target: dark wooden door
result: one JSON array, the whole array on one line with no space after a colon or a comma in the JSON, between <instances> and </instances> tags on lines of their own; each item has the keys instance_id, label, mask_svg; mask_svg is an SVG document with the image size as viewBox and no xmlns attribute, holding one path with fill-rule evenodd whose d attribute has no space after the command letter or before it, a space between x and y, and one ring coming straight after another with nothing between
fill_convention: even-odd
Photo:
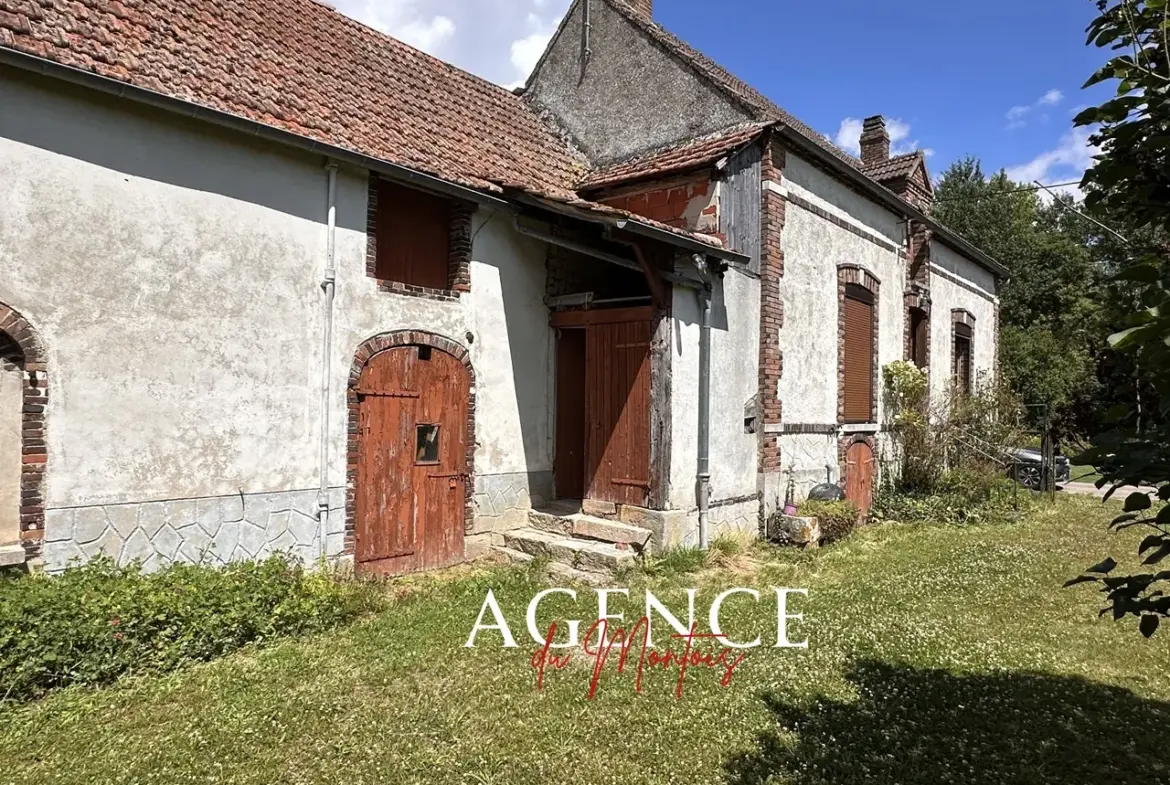
<instances>
[{"instance_id":1,"label":"dark wooden door","mask_svg":"<svg viewBox=\"0 0 1170 785\"><path fill-rule=\"evenodd\" d=\"M627 321L616 323L590 325L587 329L586 346L586 494L589 499L646 507L650 488L650 357L651 325L650 321Z\"/></svg>"},{"instance_id":2,"label":"dark wooden door","mask_svg":"<svg viewBox=\"0 0 1170 785\"><path fill-rule=\"evenodd\" d=\"M876 461L873 450L867 442L856 442L849 447L846 456L846 498L855 504L863 514L867 513L872 503L873 488L876 471Z\"/></svg>"},{"instance_id":3,"label":"dark wooden door","mask_svg":"<svg viewBox=\"0 0 1170 785\"><path fill-rule=\"evenodd\" d=\"M356 528L355 561L359 571L397 574L446 566L462 561L466 488L468 479L466 431L470 378L463 364L446 353L426 347L408 346L384 351L371 359L359 379L359 456L356 483Z\"/></svg>"},{"instance_id":4,"label":"dark wooden door","mask_svg":"<svg viewBox=\"0 0 1170 785\"><path fill-rule=\"evenodd\" d=\"M555 492L559 499L583 499L585 490L586 397L586 329L561 329L557 340L556 353L557 367L556 396L556 451L554 463Z\"/></svg>"}]
</instances>

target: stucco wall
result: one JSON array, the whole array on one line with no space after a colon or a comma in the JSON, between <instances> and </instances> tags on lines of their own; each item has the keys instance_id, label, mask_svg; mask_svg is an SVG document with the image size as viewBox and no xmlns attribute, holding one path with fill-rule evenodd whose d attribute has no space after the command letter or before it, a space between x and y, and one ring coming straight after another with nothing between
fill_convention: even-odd
<instances>
[{"instance_id":1,"label":"stucco wall","mask_svg":"<svg viewBox=\"0 0 1170 785\"><path fill-rule=\"evenodd\" d=\"M903 357L904 232L896 215L858 194L789 151L782 182L778 184L788 196L782 242L785 264L781 287L785 315L779 338L784 361L780 390L784 427L836 425L838 417L838 265L847 264L862 267L881 282L878 298L878 368ZM799 499L814 485L827 481L826 466L835 482L838 478L837 438L833 433L785 434L780 437L782 486L769 490L768 509L782 503L790 475L794 481ZM879 380L878 389L880 426L882 411Z\"/></svg>"},{"instance_id":2,"label":"stucco wall","mask_svg":"<svg viewBox=\"0 0 1170 785\"><path fill-rule=\"evenodd\" d=\"M931 296L932 300L931 327L931 385L934 396L940 399L944 397L952 381L953 337L951 320L952 309L961 308L972 314L976 319L972 342L974 379L985 379L994 371L996 330L996 306L995 283L992 274L936 240L932 246Z\"/></svg>"},{"instance_id":3,"label":"stucco wall","mask_svg":"<svg viewBox=\"0 0 1170 785\"><path fill-rule=\"evenodd\" d=\"M621 159L683 139L696 137L751 120L747 113L668 54L609 5L595 0L592 4L591 58L583 68L581 3L576 3L546 57L529 82L526 98L539 107L549 110L589 158L599 164Z\"/></svg>"},{"instance_id":4,"label":"stucco wall","mask_svg":"<svg viewBox=\"0 0 1170 785\"><path fill-rule=\"evenodd\" d=\"M711 501L745 503L757 510L757 437L744 429L745 408L756 394L758 383L759 280L736 270L728 270L716 288L712 301L711 411L710 438ZM672 333L672 455L669 506L675 510L695 511L696 499L700 323L699 301L693 289L675 286L673 294ZM730 527L756 530L756 517L747 520L739 510L712 511L711 521L727 520Z\"/></svg>"},{"instance_id":5,"label":"stucco wall","mask_svg":"<svg viewBox=\"0 0 1170 785\"><path fill-rule=\"evenodd\" d=\"M318 487L322 275L325 263L326 176L321 158L295 154L35 79L6 73L0 84L0 173L7 191L0 212L0 300L24 313L37 329L48 353L51 384L48 415L47 542L63 542L60 532L94 510L85 535L100 527L106 552L142 550L126 546L135 531L168 540L160 554L173 557L171 525L159 536L148 502L268 498L271 509L244 520L264 531L271 512L302 507L301 500L283 498ZM345 486L345 385L356 347L376 333L408 328L429 330L468 346L478 380L477 500L495 517L526 504L531 486L546 487L550 473L548 373L550 333L544 308L544 249L486 211L476 214L472 292L453 303L382 293L365 273L366 173L341 171L337 192L337 287L332 364L329 486ZM107 514L120 505L148 510L126 534ZM345 516L333 513L330 529L340 534Z\"/></svg>"}]
</instances>

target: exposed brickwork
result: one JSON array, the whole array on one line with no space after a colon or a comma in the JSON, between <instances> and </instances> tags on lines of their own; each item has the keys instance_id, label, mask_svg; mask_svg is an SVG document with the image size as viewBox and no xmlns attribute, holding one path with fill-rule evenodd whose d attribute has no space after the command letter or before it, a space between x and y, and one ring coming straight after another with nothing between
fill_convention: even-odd
<instances>
[{"instance_id":1,"label":"exposed brickwork","mask_svg":"<svg viewBox=\"0 0 1170 785\"><path fill-rule=\"evenodd\" d=\"M20 538L29 558L39 556L44 535L45 511L44 476L48 458L46 436L46 411L48 400L47 359L39 339L29 322L17 311L0 302L0 355L7 364L19 368L24 374L22 417L22 464L20 486Z\"/></svg>"},{"instance_id":2,"label":"exposed brickwork","mask_svg":"<svg viewBox=\"0 0 1170 785\"><path fill-rule=\"evenodd\" d=\"M880 369L879 358L880 336L880 281L866 270L854 265L844 264L838 266L838 343L837 398L838 424L846 424L845 405L845 308L846 288L848 284L857 284L873 294L873 388L870 423L878 423L878 403L880 388Z\"/></svg>"},{"instance_id":3,"label":"exposed brickwork","mask_svg":"<svg viewBox=\"0 0 1170 785\"><path fill-rule=\"evenodd\" d=\"M645 19L653 19L653 0L625 0L630 7Z\"/></svg>"},{"instance_id":4,"label":"exposed brickwork","mask_svg":"<svg viewBox=\"0 0 1170 785\"><path fill-rule=\"evenodd\" d=\"M438 289L412 285L378 278L377 255L378 242L377 233L379 179L376 174L370 173L368 180L366 243L366 271L368 276L377 280L381 291L443 301L457 301L460 293L470 292L470 263L472 255L472 218L476 209L474 204L457 200L451 200L450 239L448 277L448 289Z\"/></svg>"},{"instance_id":5,"label":"exposed brickwork","mask_svg":"<svg viewBox=\"0 0 1170 785\"><path fill-rule=\"evenodd\" d=\"M602 204L652 219L675 228L699 232L726 240L718 234L719 218L715 188L707 172L685 177L640 184L631 188L612 191L598 198Z\"/></svg>"},{"instance_id":6,"label":"exposed brickwork","mask_svg":"<svg viewBox=\"0 0 1170 785\"><path fill-rule=\"evenodd\" d=\"M926 314L925 331L925 360L928 376L927 383L929 389L929 376L931 364L931 353L932 319L930 298L931 276L930 262L932 253L931 246L934 234L926 226L918 222L912 222L910 230L910 244L907 250L906 285L904 300L904 358L912 362L911 323L911 313L913 309L921 310Z\"/></svg>"},{"instance_id":7,"label":"exposed brickwork","mask_svg":"<svg viewBox=\"0 0 1170 785\"><path fill-rule=\"evenodd\" d=\"M976 321L974 316L966 310L957 308L951 310L952 323L957 325L962 324L974 330Z\"/></svg>"},{"instance_id":8,"label":"exposed brickwork","mask_svg":"<svg viewBox=\"0 0 1170 785\"><path fill-rule=\"evenodd\" d=\"M784 197L770 189L764 188L762 196L760 278L761 291L759 377L759 403L764 427L760 428L759 472L767 474L778 472L780 468L779 442L776 433L767 433L767 426L782 423L782 407L779 395L779 385L783 370L783 358L779 343L784 314L780 286L784 271L782 237L786 216L786 203ZM775 140L768 140L764 145L761 168L763 182L781 182L786 159L784 148Z\"/></svg>"},{"instance_id":9,"label":"exposed brickwork","mask_svg":"<svg viewBox=\"0 0 1170 785\"><path fill-rule=\"evenodd\" d=\"M859 141L861 159L864 166L868 167L883 163L889 160L891 139L882 116L878 115L867 118L863 121L863 129Z\"/></svg>"},{"instance_id":10,"label":"exposed brickwork","mask_svg":"<svg viewBox=\"0 0 1170 785\"><path fill-rule=\"evenodd\" d=\"M407 346L428 346L453 356L467 368L470 380L466 441L465 532L471 534L474 522L474 459L476 440L476 388L475 375L467 350L451 339L420 330L402 330L382 334L371 338L361 344L355 354L348 380L347 404L348 412L345 554L355 553L357 480L360 452L359 397L356 389L363 370L373 356L393 348Z\"/></svg>"}]
</instances>

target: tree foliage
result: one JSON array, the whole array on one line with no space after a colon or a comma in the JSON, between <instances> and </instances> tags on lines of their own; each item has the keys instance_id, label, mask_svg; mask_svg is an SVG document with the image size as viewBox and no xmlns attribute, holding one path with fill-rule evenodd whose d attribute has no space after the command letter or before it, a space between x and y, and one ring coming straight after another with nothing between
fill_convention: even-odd
<instances>
[{"instance_id":1,"label":"tree foliage","mask_svg":"<svg viewBox=\"0 0 1170 785\"><path fill-rule=\"evenodd\" d=\"M1085 204L1101 216L1124 216L1129 231L1118 250L1111 289L1124 327L1109 338L1110 345L1131 363L1135 378L1135 398L1140 401L1143 387L1153 391L1154 399L1140 406L1116 405L1109 414L1113 427L1097 437L1084 457L1104 475L1098 485L1110 487L1109 495L1126 486L1150 486L1156 490L1131 492L1125 500L1125 512L1112 523L1114 528L1142 527L1149 532L1139 547L1139 557L1148 570L1128 575L1116 575L1118 562L1109 557L1069 583L1093 582L1099 585L1113 618L1140 617L1140 631L1148 637L1156 631L1162 618L1170 616L1170 570L1155 571L1170 555L1170 427L1166 416L1170 402L1170 245L1165 241L1170 234L1170 0L1098 0L1099 15L1088 29L1089 43L1117 53L1088 81L1090 85L1112 80L1117 84L1115 97L1076 116L1077 125L1099 126L1090 140L1102 150L1093 167L1084 175Z\"/></svg>"},{"instance_id":2,"label":"tree foliage","mask_svg":"<svg viewBox=\"0 0 1170 785\"><path fill-rule=\"evenodd\" d=\"M1085 240L1085 229L1069 219L1066 203L1046 203L1001 172L987 179L978 161L970 158L953 164L943 175L936 190L936 217L1009 266L1011 278L1001 289L1000 373L1027 404L1048 403L1058 430L1065 436L1090 432L1097 414L1098 368L1093 352L1107 334L1100 298L1103 270Z\"/></svg>"}]
</instances>

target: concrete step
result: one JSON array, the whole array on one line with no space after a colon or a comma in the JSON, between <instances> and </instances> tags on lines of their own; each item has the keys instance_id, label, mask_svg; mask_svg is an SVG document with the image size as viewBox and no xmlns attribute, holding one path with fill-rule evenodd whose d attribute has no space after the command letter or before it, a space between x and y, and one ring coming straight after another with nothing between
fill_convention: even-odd
<instances>
[{"instance_id":1,"label":"concrete step","mask_svg":"<svg viewBox=\"0 0 1170 785\"><path fill-rule=\"evenodd\" d=\"M578 512L566 515L550 511L546 509L538 510L533 509L528 516L533 528L552 533L616 544L620 543L635 546L635 551L648 545L653 533L646 529L620 522L603 519Z\"/></svg>"},{"instance_id":2,"label":"concrete step","mask_svg":"<svg viewBox=\"0 0 1170 785\"><path fill-rule=\"evenodd\" d=\"M581 571L592 572L609 572L635 559L635 551L627 546L567 536L562 533L545 531L537 528L526 528L503 533L504 544L506 548L534 556L543 556Z\"/></svg>"}]
</instances>

